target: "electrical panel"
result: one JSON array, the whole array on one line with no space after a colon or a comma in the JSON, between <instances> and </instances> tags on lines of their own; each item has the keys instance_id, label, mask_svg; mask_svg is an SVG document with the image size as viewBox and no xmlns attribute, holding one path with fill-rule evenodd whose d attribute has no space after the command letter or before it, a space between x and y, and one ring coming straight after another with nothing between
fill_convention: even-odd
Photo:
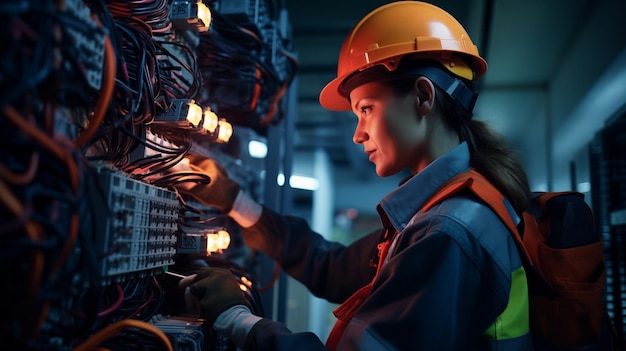
<instances>
[{"instance_id":1,"label":"electrical panel","mask_svg":"<svg viewBox=\"0 0 626 351\"><path fill-rule=\"evenodd\" d=\"M266 168L274 168L266 154L281 150L267 150L268 133L289 118L284 98L296 74L297 61L291 50L290 26L286 12L276 0L217 1L159 0L149 2L48 0L36 2L10 1L0 5L0 40L4 52L0 57L0 209L0 272L10 283L2 292L0 331L5 348L35 350L114 349L234 350L234 346L224 337L205 327L197 311L189 308L178 285L179 279L209 266L228 268L236 279L248 287L247 296L254 313L262 316L273 307L264 304L262 294L271 294L272 282L260 282L268 273L263 258L245 247L238 224L215 208L203 204L179 191L176 186L184 182L202 184L211 180L202 170L177 171L193 154L215 160L228 171L229 177L261 204L266 193L274 193L265 180ZM248 146L252 141L267 146L261 156L249 153Z\"/></svg>"}]
</instances>

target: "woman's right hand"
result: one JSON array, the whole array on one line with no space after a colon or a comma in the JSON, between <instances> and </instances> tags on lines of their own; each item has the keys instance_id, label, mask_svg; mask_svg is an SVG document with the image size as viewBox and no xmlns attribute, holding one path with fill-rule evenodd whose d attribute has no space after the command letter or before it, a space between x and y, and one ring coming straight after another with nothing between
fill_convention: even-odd
<instances>
[{"instance_id":1,"label":"woman's right hand","mask_svg":"<svg viewBox=\"0 0 626 351\"><path fill-rule=\"evenodd\" d=\"M216 208L225 213L230 211L240 190L239 184L229 178L226 170L214 160L208 157L192 154L188 154L185 159L171 169L174 173L183 172L196 172L204 174L210 178L210 182L206 183L202 182L181 182L176 185L176 189L183 194L190 196L204 205Z\"/></svg>"}]
</instances>

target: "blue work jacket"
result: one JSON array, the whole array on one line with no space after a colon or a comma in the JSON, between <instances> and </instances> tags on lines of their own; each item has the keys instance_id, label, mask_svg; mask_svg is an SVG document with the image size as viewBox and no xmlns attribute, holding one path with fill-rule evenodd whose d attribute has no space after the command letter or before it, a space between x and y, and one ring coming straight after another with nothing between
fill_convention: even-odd
<instances>
[{"instance_id":1,"label":"blue work jacket","mask_svg":"<svg viewBox=\"0 0 626 351\"><path fill-rule=\"evenodd\" d=\"M372 281L371 289L339 340L336 350L465 350L500 350L505 351L532 350L528 324L528 299L525 276L520 258L511 235L493 211L469 194L460 194L444 200L425 213L420 208L444 182L457 174L470 169L468 146L462 143L384 197L377 207L382 227L347 246L327 240L312 231L303 219L279 215L265 207L258 223L242 232L248 246L263 252L279 263L285 272L305 285L314 295L335 303L342 303L358 290ZM283 324L263 319L252 330L247 345L255 350L325 350L325 344L312 333L292 333ZM378 243L393 238L384 262L376 262ZM383 265L376 275L377 264Z\"/></svg>"}]
</instances>

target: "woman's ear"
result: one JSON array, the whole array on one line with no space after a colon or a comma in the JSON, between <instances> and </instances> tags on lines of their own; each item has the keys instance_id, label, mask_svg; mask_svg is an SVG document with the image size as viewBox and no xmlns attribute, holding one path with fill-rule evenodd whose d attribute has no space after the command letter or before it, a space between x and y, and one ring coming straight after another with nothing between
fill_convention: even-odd
<instances>
[{"instance_id":1,"label":"woman's ear","mask_svg":"<svg viewBox=\"0 0 626 351\"><path fill-rule=\"evenodd\" d=\"M414 84L416 101L415 102L417 111L419 115L425 116L429 114L433 108L435 99L435 88L432 82L427 78L422 76L417 78Z\"/></svg>"}]
</instances>

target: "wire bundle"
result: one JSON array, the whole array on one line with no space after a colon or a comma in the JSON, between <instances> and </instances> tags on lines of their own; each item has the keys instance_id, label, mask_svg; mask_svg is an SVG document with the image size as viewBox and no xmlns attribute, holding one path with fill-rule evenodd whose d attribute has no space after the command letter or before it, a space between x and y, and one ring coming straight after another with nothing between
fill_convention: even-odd
<instances>
[{"instance_id":1,"label":"wire bundle","mask_svg":"<svg viewBox=\"0 0 626 351\"><path fill-rule=\"evenodd\" d=\"M144 141L144 124L149 123L158 109L167 109L170 104L169 99L156 99L160 96L161 74L157 56L157 49L151 35L151 28L141 20L121 13L128 14L130 10L127 5L124 12L121 5L115 6L118 12L117 19L104 4L100 4L97 13L116 39L118 52L117 57L120 64L117 72L115 91L116 98L112 103L98 133L91 140L87 154L91 160L105 160L121 168L130 161L131 152L137 149Z\"/></svg>"},{"instance_id":2,"label":"wire bundle","mask_svg":"<svg viewBox=\"0 0 626 351\"><path fill-rule=\"evenodd\" d=\"M85 247L89 231L79 217L87 211L83 196L90 183L87 176L88 168L79 148L95 130L111 99L115 66L115 56L110 39L94 20L81 14L76 3L69 4L53 1L42 1L35 4L14 1L0 5L0 37L5 49L0 64L0 101L1 107L0 132L0 216L2 230L0 237L0 272L13 283L3 290L2 321L2 334L9 343L25 343L43 328L47 328L46 319L50 311L55 313L67 307L66 297L77 275L88 274L91 267L85 255L90 249ZM100 55L96 58L88 56L87 52Z\"/></svg>"},{"instance_id":3,"label":"wire bundle","mask_svg":"<svg viewBox=\"0 0 626 351\"><path fill-rule=\"evenodd\" d=\"M0 62L0 90L1 94L0 147L0 273L12 283L3 288L0 331L4 344L15 349L66 349L82 335L90 335L96 322L112 317L152 315L162 302L162 290L148 289L153 298L144 298L140 306L136 300L125 299L124 290L102 287L95 260L93 219L104 214L94 212L93 202L98 186L82 149L97 133L108 112L114 89L117 63L116 38L105 35L100 19L89 15L78 1L41 1L36 4L15 1L0 5L0 38L6 51ZM120 321L120 325L130 325L134 328L150 328L140 324ZM133 307L126 315L123 309Z\"/></svg>"},{"instance_id":4,"label":"wire bundle","mask_svg":"<svg viewBox=\"0 0 626 351\"><path fill-rule=\"evenodd\" d=\"M154 82L157 78L160 86L155 86L153 98L160 109L157 113L165 111L169 106L168 101L162 101L164 95L171 98L191 98L197 96L201 77L195 64L195 53L185 36L179 35L174 31L170 19L170 12L169 1L163 0L145 1L129 1L107 0L106 5L117 23L125 23L136 27L145 33L153 46L158 66L158 77L152 77Z\"/></svg>"},{"instance_id":5,"label":"wire bundle","mask_svg":"<svg viewBox=\"0 0 626 351\"><path fill-rule=\"evenodd\" d=\"M98 135L92 139L88 154L91 160L105 160L140 179L162 172L179 161L187 151L191 142L189 134L193 132L192 128L183 128L175 124L170 126L153 123L155 117L163 114L172 107L172 99L190 98L198 94L202 78L196 65L195 53L188 43L174 33L169 18L169 8L166 1L108 1L101 8L101 17L106 17L111 31L117 34L119 45L118 58L121 62L116 81L116 94L119 98L114 101ZM160 145L145 136L149 132L166 141L169 145Z\"/></svg>"},{"instance_id":6,"label":"wire bundle","mask_svg":"<svg viewBox=\"0 0 626 351\"><path fill-rule=\"evenodd\" d=\"M98 330L125 319L134 319L147 322L156 314L160 311L164 301L165 293L162 286L153 276L149 278L140 278L130 279L118 284L111 285L100 299L102 307L97 312L97 319L92 329Z\"/></svg>"},{"instance_id":7,"label":"wire bundle","mask_svg":"<svg viewBox=\"0 0 626 351\"><path fill-rule=\"evenodd\" d=\"M278 113L280 99L282 98L296 73L297 61L281 47L277 48L271 45L281 46L281 40L269 42L258 29L262 24L248 28L236 23L227 16L213 10L212 31L200 35L200 43L198 47L199 66L204 75L204 84L205 92L202 96L201 103L211 104L214 109L233 124L262 129L270 123L277 123L282 115ZM272 55L276 51L286 59L284 79L277 71ZM271 18L263 18L263 27L272 27ZM260 1L259 6L264 5L266 2Z\"/></svg>"}]
</instances>

